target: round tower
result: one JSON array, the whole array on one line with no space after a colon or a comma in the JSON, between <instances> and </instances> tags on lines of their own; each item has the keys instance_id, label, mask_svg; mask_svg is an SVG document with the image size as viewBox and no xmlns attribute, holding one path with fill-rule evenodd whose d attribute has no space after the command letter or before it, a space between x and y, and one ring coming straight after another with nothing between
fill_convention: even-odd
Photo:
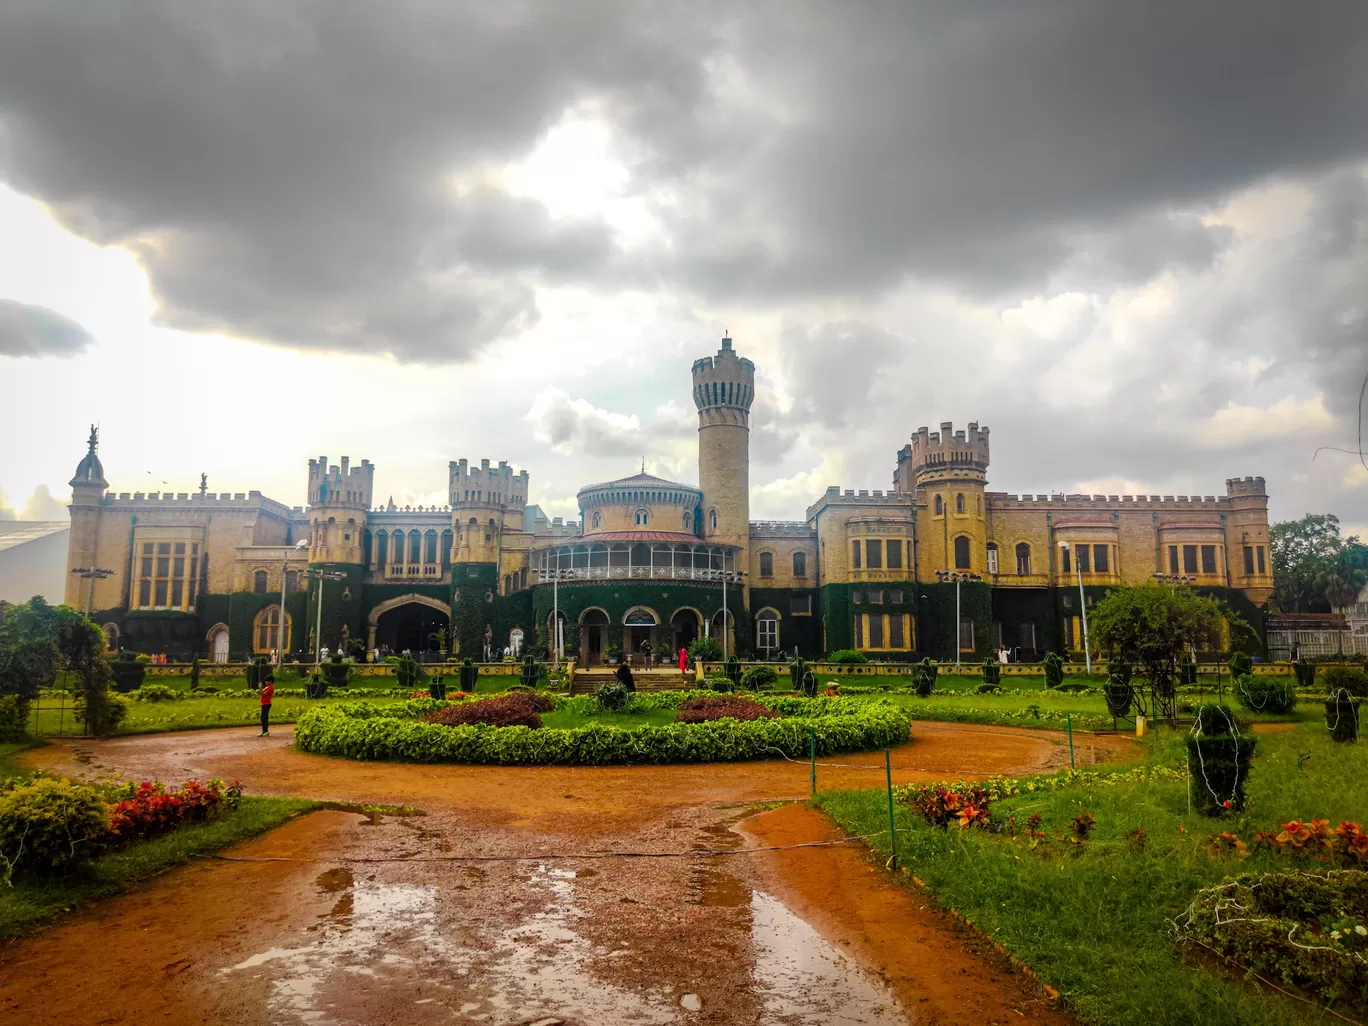
<instances>
[{"instance_id":1,"label":"round tower","mask_svg":"<svg viewBox=\"0 0 1368 1026\"><path fill-rule=\"evenodd\" d=\"M101 555L99 551L100 516L108 485L98 455L98 429L92 424L88 442L88 452L80 462L71 481L72 499L69 509L71 520L68 554L68 570L78 567L93 568L98 566ZM65 603L75 608L85 610L91 607L91 594L97 590L109 592L113 590L103 582L78 577L68 573L65 585ZM106 602L93 608L106 608L114 603Z\"/></svg>"},{"instance_id":2,"label":"round tower","mask_svg":"<svg viewBox=\"0 0 1368 1026\"><path fill-rule=\"evenodd\" d=\"M703 494L701 534L711 540L738 547L737 566L748 566L749 520L749 412L754 396L755 367L752 361L738 356L732 347L732 338L723 337L717 356L696 360L692 366L693 398L699 413L699 486Z\"/></svg>"},{"instance_id":3,"label":"round tower","mask_svg":"<svg viewBox=\"0 0 1368 1026\"><path fill-rule=\"evenodd\" d=\"M311 527L310 564L362 565L362 538L371 504L374 467L367 459L358 467L349 467L349 457L341 457L340 466L329 467L326 456L309 462L308 511Z\"/></svg>"},{"instance_id":4,"label":"round tower","mask_svg":"<svg viewBox=\"0 0 1368 1026\"><path fill-rule=\"evenodd\" d=\"M913 436L906 460L901 459L899 489L905 489L904 468L910 466L913 487L917 496L918 516L930 517L929 530L918 529L918 536L924 540L928 569L987 574L1002 570L989 565L985 507L986 472L989 464L989 428L969 423L966 431L954 431L952 422L941 423L939 433L922 426Z\"/></svg>"}]
</instances>

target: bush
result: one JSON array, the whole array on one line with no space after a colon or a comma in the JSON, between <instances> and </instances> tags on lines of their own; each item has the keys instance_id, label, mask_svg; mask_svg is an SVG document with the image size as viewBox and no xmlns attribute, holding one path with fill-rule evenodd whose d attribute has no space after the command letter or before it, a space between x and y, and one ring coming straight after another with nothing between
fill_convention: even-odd
<instances>
[{"instance_id":1,"label":"bush","mask_svg":"<svg viewBox=\"0 0 1368 1026\"><path fill-rule=\"evenodd\" d=\"M809 736L814 736L817 756L889 747L907 741L910 724L908 713L887 703L834 698L807 699L775 696L764 698L763 704L780 712L781 718L639 727L629 730L598 725L569 729L512 727L496 731L474 726L449 727L396 717L391 709L353 703L310 709L301 716L295 728L295 744L304 751L361 759L390 759L429 763L478 763L508 765L691 763L769 758L779 755L802 760L809 756ZM661 692L641 696L655 707L666 707L671 700L697 696Z\"/></svg>"},{"instance_id":2,"label":"bush","mask_svg":"<svg viewBox=\"0 0 1368 1026\"><path fill-rule=\"evenodd\" d=\"M793 688L808 697L815 697L817 690L817 680L815 675L804 659L796 655L789 665L790 676Z\"/></svg>"},{"instance_id":3,"label":"bush","mask_svg":"<svg viewBox=\"0 0 1368 1026\"><path fill-rule=\"evenodd\" d=\"M724 676L707 678L703 683L710 690L721 693L729 693L735 690L733 685L730 679Z\"/></svg>"},{"instance_id":4,"label":"bush","mask_svg":"<svg viewBox=\"0 0 1368 1026\"><path fill-rule=\"evenodd\" d=\"M183 693L165 685L150 683L142 686L129 694L129 698L134 701L145 702L172 701L186 697Z\"/></svg>"},{"instance_id":5,"label":"bush","mask_svg":"<svg viewBox=\"0 0 1368 1026\"><path fill-rule=\"evenodd\" d=\"M464 702L425 712L418 717L424 722L450 726L474 725L479 724L497 727L522 726L537 729L543 726L539 713L555 708L548 696L539 696L519 691L473 702Z\"/></svg>"},{"instance_id":6,"label":"bush","mask_svg":"<svg viewBox=\"0 0 1368 1026\"><path fill-rule=\"evenodd\" d=\"M922 662L916 665L914 672L914 688L917 695L924 698L929 697L934 690L938 674L938 663L925 657Z\"/></svg>"},{"instance_id":7,"label":"bush","mask_svg":"<svg viewBox=\"0 0 1368 1026\"><path fill-rule=\"evenodd\" d=\"M1134 700L1134 690L1128 679L1123 679L1114 674L1109 677L1103 689L1109 715L1116 717L1126 716L1129 712Z\"/></svg>"},{"instance_id":8,"label":"bush","mask_svg":"<svg viewBox=\"0 0 1368 1026\"><path fill-rule=\"evenodd\" d=\"M221 780L212 780L205 784L192 780L184 783L180 789L169 791L159 782L145 781L136 785L130 784L123 789L123 796L110 811L109 840L114 843L150 838L167 832L184 823L206 821L225 808L236 808L243 791L240 784L227 785Z\"/></svg>"},{"instance_id":9,"label":"bush","mask_svg":"<svg viewBox=\"0 0 1368 1026\"><path fill-rule=\"evenodd\" d=\"M0 695L0 742L21 740L26 734L30 707L29 700L19 695Z\"/></svg>"},{"instance_id":10,"label":"bush","mask_svg":"<svg viewBox=\"0 0 1368 1026\"><path fill-rule=\"evenodd\" d=\"M126 693L138 689L142 684L146 674L146 665L138 659L138 655L130 650L124 650L110 665L114 688L118 692Z\"/></svg>"},{"instance_id":11,"label":"bush","mask_svg":"<svg viewBox=\"0 0 1368 1026\"><path fill-rule=\"evenodd\" d=\"M540 674L540 666L529 653L521 662L519 670L520 683L526 687L535 688L539 680Z\"/></svg>"},{"instance_id":12,"label":"bush","mask_svg":"<svg viewBox=\"0 0 1368 1026\"><path fill-rule=\"evenodd\" d=\"M1307 659L1295 663L1293 668L1297 686L1305 690L1310 690L1314 688L1318 665L1312 660Z\"/></svg>"},{"instance_id":13,"label":"bush","mask_svg":"<svg viewBox=\"0 0 1368 1026\"><path fill-rule=\"evenodd\" d=\"M1001 671L1000 664L995 656L988 656L983 662L981 672L982 680L984 684L995 685L1000 683Z\"/></svg>"},{"instance_id":14,"label":"bush","mask_svg":"<svg viewBox=\"0 0 1368 1026\"><path fill-rule=\"evenodd\" d=\"M699 637L687 647L692 663L707 662L715 662L720 660L722 656L721 646L715 638L709 637Z\"/></svg>"},{"instance_id":15,"label":"bush","mask_svg":"<svg viewBox=\"0 0 1368 1026\"><path fill-rule=\"evenodd\" d=\"M1348 666L1335 666L1325 670L1322 675L1327 691L1332 694L1337 691L1343 690L1356 697L1368 697L1368 672L1362 669Z\"/></svg>"},{"instance_id":16,"label":"bush","mask_svg":"<svg viewBox=\"0 0 1368 1026\"><path fill-rule=\"evenodd\" d=\"M73 704L74 719L85 724L85 728L91 735L102 736L114 733L125 718L128 710L128 700L122 696L101 688L78 691Z\"/></svg>"},{"instance_id":17,"label":"bush","mask_svg":"<svg viewBox=\"0 0 1368 1026\"><path fill-rule=\"evenodd\" d=\"M348 685L350 670L350 664L345 661L341 653L334 653L330 659L321 666L322 675L328 687L333 688L344 688Z\"/></svg>"},{"instance_id":18,"label":"bush","mask_svg":"<svg viewBox=\"0 0 1368 1026\"><path fill-rule=\"evenodd\" d=\"M1242 707L1252 711L1280 714L1290 713L1294 710L1297 696L1295 686L1290 682L1277 678L1247 675L1235 678L1234 687L1236 697Z\"/></svg>"},{"instance_id":19,"label":"bush","mask_svg":"<svg viewBox=\"0 0 1368 1026\"><path fill-rule=\"evenodd\" d=\"M618 713L626 711L632 700L631 694L622 683L611 682L599 686L595 692L594 698L596 706L600 711Z\"/></svg>"},{"instance_id":20,"label":"bush","mask_svg":"<svg viewBox=\"0 0 1368 1026\"><path fill-rule=\"evenodd\" d=\"M1359 733L1360 700L1353 698L1347 691L1341 690L1332 694L1325 704L1325 720L1332 739L1338 742L1351 742L1357 740Z\"/></svg>"},{"instance_id":21,"label":"bush","mask_svg":"<svg viewBox=\"0 0 1368 1026\"><path fill-rule=\"evenodd\" d=\"M1043 661L1045 684L1046 689L1055 689L1063 683L1064 675L1063 668L1064 664L1062 659L1058 653L1051 652L1046 655Z\"/></svg>"},{"instance_id":22,"label":"bush","mask_svg":"<svg viewBox=\"0 0 1368 1026\"><path fill-rule=\"evenodd\" d=\"M764 690L772 686L779 679L777 674L770 666L758 665L747 669L742 676L741 685L745 690L754 691Z\"/></svg>"},{"instance_id":23,"label":"bush","mask_svg":"<svg viewBox=\"0 0 1368 1026\"><path fill-rule=\"evenodd\" d=\"M1240 733L1239 723L1227 708L1215 704L1199 706L1192 733L1186 739L1194 808L1206 815L1219 815L1226 811L1243 811L1245 798L1244 788L1256 744L1254 737Z\"/></svg>"},{"instance_id":24,"label":"bush","mask_svg":"<svg viewBox=\"0 0 1368 1026\"><path fill-rule=\"evenodd\" d=\"M864 664L868 662L868 658L864 653L857 650L849 649L833 651L830 655L827 661L834 663L845 665L858 664Z\"/></svg>"},{"instance_id":25,"label":"bush","mask_svg":"<svg viewBox=\"0 0 1368 1026\"><path fill-rule=\"evenodd\" d=\"M726 675L732 682L735 688L740 688L742 680L742 671L740 660L734 654L726 659L724 671Z\"/></svg>"},{"instance_id":26,"label":"bush","mask_svg":"<svg viewBox=\"0 0 1368 1026\"><path fill-rule=\"evenodd\" d=\"M1237 651L1232 653L1229 660L1228 665L1232 677L1236 677L1250 674L1252 667L1251 657L1246 653Z\"/></svg>"},{"instance_id":27,"label":"bush","mask_svg":"<svg viewBox=\"0 0 1368 1026\"><path fill-rule=\"evenodd\" d=\"M59 870L91 853L106 833L109 820L108 809L95 788L66 780L41 778L0 793L0 882L7 883L13 875L46 873Z\"/></svg>"},{"instance_id":28,"label":"bush","mask_svg":"<svg viewBox=\"0 0 1368 1026\"><path fill-rule=\"evenodd\" d=\"M675 722L686 724L700 723L724 719L747 721L763 718L778 718L778 712L752 699L730 696L726 697L700 697L687 700L680 705Z\"/></svg>"},{"instance_id":29,"label":"bush","mask_svg":"<svg viewBox=\"0 0 1368 1026\"><path fill-rule=\"evenodd\" d=\"M473 693L476 689L478 678L479 668L467 657L462 663L459 671L458 684L460 691L466 693Z\"/></svg>"}]
</instances>

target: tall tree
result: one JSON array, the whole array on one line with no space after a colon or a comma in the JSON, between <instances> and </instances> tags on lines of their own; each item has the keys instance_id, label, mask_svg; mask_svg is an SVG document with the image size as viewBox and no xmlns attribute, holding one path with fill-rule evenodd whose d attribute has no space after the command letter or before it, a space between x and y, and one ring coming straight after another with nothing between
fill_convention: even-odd
<instances>
[{"instance_id":1,"label":"tall tree","mask_svg":"<svg viewBox=\"0 0 1368 1026\"><path fill-rule=\"evenodd\" d=\"M1298 520L1272 524L1270 531L1270 542L1274 580L1273 606L1280 612L1326 613L1334 607L1350 604L1368 582L1368 548L1355 536L1341 538L1339 519L1333 514L1309 514Z\"/></svg>"}]
</instances>

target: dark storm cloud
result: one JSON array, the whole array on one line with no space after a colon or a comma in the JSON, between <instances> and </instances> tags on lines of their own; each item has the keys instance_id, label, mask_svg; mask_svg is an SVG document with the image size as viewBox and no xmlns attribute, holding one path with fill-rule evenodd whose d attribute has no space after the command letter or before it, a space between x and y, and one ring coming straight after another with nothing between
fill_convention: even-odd
<instances>
[{"instance_id":1,"label":"dark storm cloud","mask_svg":"<svg viewBox=\"0 0 1368 1026\"><path fill-rule=\"evenodd\" d=\"M93 341L92 336L78 323L52 310L7 299L0 299L0 356L71 356L88 347Z\"/></svg>"},{"instance_id":2,"label":"dark storm cloud","mask_svg":"<svg viewBox=\"0 0 1368 1026\"><path fill-rule=\"evenodd\" d=\"M423 5L105 3L93 6L12 0L0 12L0 174L93 241L129 243L148 270L164 323L260 337L291 345L385 351L420 360L456 359L533 321L538 283L570 281L611 288L649 284L754 308L801 298L869 299L913 277L977 295L1142 281L1168 267L1199 268L1216 261L1230 238L1191 213L1270 175L1308 175L1362 157L1368 148L1368 4L1355 0L1099 3L1094 0L832 4L821 0L653 5L619 2ZM626 258L603 223L564 220L464 176L523 157L565 110L583 103L609 122L633 160L630 186L665 225L666 239Z\"/></svg>"}]
</instances>

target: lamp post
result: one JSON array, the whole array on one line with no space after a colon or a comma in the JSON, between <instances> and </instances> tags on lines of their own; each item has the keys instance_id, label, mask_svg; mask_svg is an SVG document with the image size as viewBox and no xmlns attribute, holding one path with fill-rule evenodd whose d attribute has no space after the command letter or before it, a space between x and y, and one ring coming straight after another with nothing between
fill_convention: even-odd
<instances>
[{"instance_id":1,"label":"lamp post","mask_svg":"<svg viewBox=\"0 0 1368 1026\"><path fill-rule=\"evenodd\" d=\"M316 598L317 606L315 642L316 664L321 665L322 638L321 633L321 617L323 605L323 581L328 580L343 580L346 575L341 572L310 568L303 571L304 576L318 581L318 589Z\"/></svg>"},{"instance_id":2,"label":"lamp post","mask_svg":"<svg viewBox=\"0 0 1368 1026\"><path fill-rule=\"evenodd\" d=\"M1086 607L1086 602L1082 578L1081 564L1077 558L1077 554L1075 551L1073 560L1077 576L1079 590L1086 672L1091 676L1091 660L1089 638L1089 631ZM1062 540L1058 543L1062 554L1067 554L1071 548L1068 541Z\"/></svg>"},{"instance_id":3,"label":"lamp post","mask_svg":"<svg viewBox=\"0 0 1368 1026\"><path fill-rule=\"evenodd\" d=\"M551 570L553 586L553 617L552 626L553 634L552 643L554 659L554 668L558 670L562 655L563 638L559 616L558 601L559 554L558 549L551 552L555 562Z\"/></svg>"},{"instance_id":4,"label":"lamp post","mask_svg":"<svg viewBox=\"0 0 1368 1026\"><path fill-rule=\"evenodd\" d=\"M961 653L962 645L960 633L962 622L960 584L965 581L976 582L984 580L982 575L975 573L938 570L935 574L941 583L952 582L956 584L956 623L955 651L956 673L959 674L961 669Z\"/></svg>"},{"instance_id":5,"label":"lamp post","mask_svg":"<svg viewBox=\"0 0 1368 1026\"><path fill-rule=\"evenodd\" d=\"M88 581L87 598L85 613L86 617L90 616L93 596L93 580L98 579L103 579L113 576L114 572L112 569L98 568L88 568L83 567L71 569L71 574Z\"/></svg>"},{"instance_id":6,"label":"lamp post","mask_svg":"<svg viewBox=\"0 0 1368 1026\"><path fill-rule=\"evenodd\" d=\"M286 622L285 615L285 602L287 578L286 574L290 558L301 549L309 545L309 541L305 539L297 542L292 550L287 550L282 562L281 593L279 607L279 617L276 652L276 669L280 668L283 658Z\"/></svg>"}]
</instances>

